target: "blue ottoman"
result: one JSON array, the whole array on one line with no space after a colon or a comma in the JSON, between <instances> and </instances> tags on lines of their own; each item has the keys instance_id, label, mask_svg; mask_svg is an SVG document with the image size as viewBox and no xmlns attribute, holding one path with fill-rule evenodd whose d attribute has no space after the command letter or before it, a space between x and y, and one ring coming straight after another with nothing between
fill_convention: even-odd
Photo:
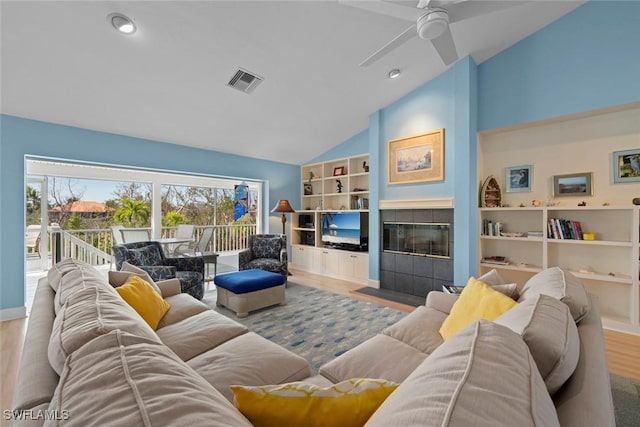
<instances>
[{"instance_id":1,"label":"blue ottoman","mask_svg":"<svg viewBox=\"0 0 640 427\"><path fill-rule=\"evenodd\" d=\"M235 312L237 317L241 318L247 316L249 312L259 309L275 305L282 305L286 304L285 292L285 277L280 274L258 269L251 269L215 276L214 283L216 287L217 297L216 306L226 307Z\"/></svg>"}]
</instances>

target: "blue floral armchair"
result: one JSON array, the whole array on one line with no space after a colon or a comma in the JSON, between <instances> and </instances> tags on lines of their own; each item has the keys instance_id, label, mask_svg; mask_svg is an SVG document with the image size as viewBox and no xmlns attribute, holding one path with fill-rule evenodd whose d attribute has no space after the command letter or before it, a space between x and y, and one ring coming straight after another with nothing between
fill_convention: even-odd
<instances>
[{"instance_id":1,"label":"blue floral armchair","mask_svg":"<svg viewBox=\"0 0 640 427\"><path fill-rule=\"evenodd\" d=\"M120 245L114 245L112 249L116 262L116 266L117 270L121 270L123 262L126 261L146 271L154 281L176 278L180 280L182 293L187 293L200 300L203 296L204 292L204 262L202 257L174 258L166 258L161 246L158 242L150 241L142 242L128 243Z\"/></svg>"},{"instance_id":2,"label":"blue floral armchair","mask_svg":"<svg viewBox=\"0 0 640 427\"><path fill-rule=\"evenodd\" d=\"M286 281L288 273L288 267L286 235L278 234L257 234L248 236L248 244L246 249L239 252L239 270L260 269L276 273L283 275Z\"/></svg>"}]
</instances>

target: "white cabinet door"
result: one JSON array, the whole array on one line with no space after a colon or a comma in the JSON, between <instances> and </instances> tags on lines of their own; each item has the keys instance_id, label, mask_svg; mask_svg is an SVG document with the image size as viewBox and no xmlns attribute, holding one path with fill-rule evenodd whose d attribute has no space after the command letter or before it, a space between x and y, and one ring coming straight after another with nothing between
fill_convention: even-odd
<instances>
[{"instance_id":1,"label":"white cabinet door","mask_svg":"<svg viewBox=\"0 0 640 427\"><path fill-rule=\"evenodd\" d=\"M340 276L348 280L366 283L368 279L368 254L352 253L342 253L340 258L339 267L340 268L339 272Z\"/></svg>"},{"instance_id":2,"label":"white cabinet door","mask_svg":"<svg viewBox=\"0 0 640 427\"><path fill-rule=\"evenodd\" d=\"M313 262L313 248L300 245L292 245L292 263L294 267L301 270L310 271L312 270Z\"/></svg>"}]
</instances>

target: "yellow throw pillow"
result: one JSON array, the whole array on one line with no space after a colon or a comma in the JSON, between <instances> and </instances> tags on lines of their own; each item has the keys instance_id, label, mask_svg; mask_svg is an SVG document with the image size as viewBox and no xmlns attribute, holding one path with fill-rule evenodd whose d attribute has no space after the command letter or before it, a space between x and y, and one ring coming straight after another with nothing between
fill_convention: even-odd
<instances>
[{"instance_id":1,"label":"yellow throw pillow","mask_svg":"<svg viewBox=\"0 0 640 427\"><path fill-rule=\"evenodd\" d=\"M468 325L480 319L492 321L518 304L517 302L503 294L493 289L483 282L471 277L453 306L449 315L443 323L439 332L445 341Z\"/></svg>"},{"instance_id":2,"label":"yellow throw pillow","mask_svg":"<svg viewBox=\"0 0 640 427\"><path fill-rule=\"evenodd\" d=\"M243 415L256 427L278 427L287 426L324 427L332 425L344 427L363 426L370 417L390 394L398 387L397 383L379 379L350 379L325 388L301 382L295 382L286 384L249 387L250 386L231 386L234 396L234 403Z\"/></svg>"},{"instance_id":3,"label":"yellow throw pillow","mask_svg":"<svg viewBox=\"0 0 640 427\"><path fill-rule=\"evenodd\" d=\"M116 290L119 294L145 321L153 330L157 329L159 322L169 309L170 305L158 294L148 282L137 276L131 275L127 280L124 285L117 287Z\"/></svg>"}]
</instances>

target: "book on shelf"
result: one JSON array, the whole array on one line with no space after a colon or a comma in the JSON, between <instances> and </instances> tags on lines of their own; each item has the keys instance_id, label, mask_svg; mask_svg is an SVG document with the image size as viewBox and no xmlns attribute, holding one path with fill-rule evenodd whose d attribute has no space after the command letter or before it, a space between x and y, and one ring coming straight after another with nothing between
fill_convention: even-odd
<instances>
[{"instance_id":1,"label":"book on shelf","mask_svg":"<svg viewBox=\"0 0 640 427\"><path fill-rule=\"evenodd\" d=\"M528 231L527 233L527 237L532 238L542 238L543 236L543 231Z\"/></svg>"},{"instance_id":2,"label":"book on shelf","mask_svg":"<svg viewBox=\"0 0 640 427\"><path fill-rule=\"evenodd\" d=\"M566 220L567 219L550 218L548 222L548 237L554 239L579 240L583 240L583 233L581 227L580 221Z\"/></svg>"}]
</instances>

